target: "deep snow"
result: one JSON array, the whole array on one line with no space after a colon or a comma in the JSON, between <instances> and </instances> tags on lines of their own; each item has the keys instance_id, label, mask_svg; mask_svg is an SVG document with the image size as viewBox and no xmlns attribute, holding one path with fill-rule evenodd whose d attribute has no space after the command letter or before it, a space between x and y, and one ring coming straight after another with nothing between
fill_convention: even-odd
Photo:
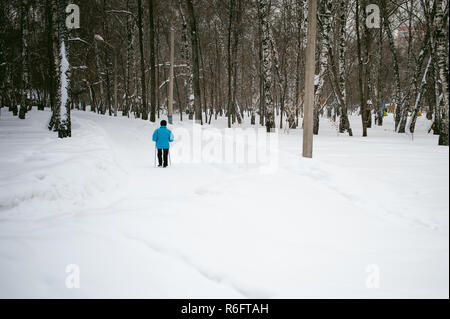
<instances>
[{"instance_id":1,"label":"deep snow","mask_svg":"<svg viewBox=\"0 0 450 319\"><path fill-rule=\"evenodd\" d=\"M355 137L339 134L327 119L321 119L320 135L314 139L314 160L301 158L301 130L278 131L279 155L275 172L263 173L256 165L177 162L176 150L186 139L176 140L172 157L173 166L167 169L154 169L154 147L150 137L156 126L142 120L98 115L90 112L73 111L72 138L60 139L46 128L51 113L32 110L23 122L2 108L0 119L0 298L77 298L85 297L106 298L340 298L449 297L449 147L437 147L437 137L426 133L430 123L422 117L418 119L416 135L393 133L392 117L387 117L385 126L369 128L369 137L362 139L360 117L350 117ZM66 288L66 266L77 264L80 270L80 289ZM379 273L379 288L368 288L367 281L374 274L373 268ZM181 127L192 133L193 128L189 121L181 123L175 117L174 134ZM225 118L212 124L222 130L227 123ZM207 125L201 130L218 132Z\"/></svg>"}]
</instances>

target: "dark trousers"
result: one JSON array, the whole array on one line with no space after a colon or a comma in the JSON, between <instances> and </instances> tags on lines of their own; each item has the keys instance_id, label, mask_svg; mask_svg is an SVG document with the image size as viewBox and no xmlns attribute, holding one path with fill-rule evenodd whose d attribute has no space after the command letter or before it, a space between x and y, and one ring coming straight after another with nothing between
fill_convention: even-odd
<instances>
[{"instance_id":1,"label":"dark trousers","mask_svg":"<svg viewBox=\"0 0 450 319\"><path fill-rule=\"evenodd\" d=\"M158 162L159 166L163 166L166 167L168 166L168 157L169 149L158 149Z\"/></svg>"}]
</instances>

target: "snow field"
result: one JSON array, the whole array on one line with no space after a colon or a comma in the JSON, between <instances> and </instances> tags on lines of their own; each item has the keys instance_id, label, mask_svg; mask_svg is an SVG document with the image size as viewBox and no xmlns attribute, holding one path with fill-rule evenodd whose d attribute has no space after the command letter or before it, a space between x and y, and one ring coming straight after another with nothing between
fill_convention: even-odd
<instances>
[{"instance_id":1,"label":"snow field","mask_svg":"<svg viewBox=\"0 0 450 319\"><path fill-rule=\"evenodd\" d=\"M301 130L278 131L279 155L276 172L262 175L257 165L177 162L168 169L154 169L154 147L150 137L156 125L141 120L109 117L87 112L73 111L73 138L61 139L46 129L50 112L31 111L23 122L2 109L0 127L0 297L77 298L87 297L124 298L370 298L448 298L448 269L449 163L448 148L437 146L437 137L426 134L430 122L419 117L415 136L394 134L392 119L387 117L385 126L369 128L369 138L360 137L360 117L350 117L355 137L338 135L328 120L322 118L320 134L314 138L314 160L301 159ZM80 270L80 289L66 288L66 265L77 264ZM227 124L224 118L201 130L223 130ZM190 132L193 128L189 121L180 123L176 117L172 130L182 127ZM375 274L378 289L370 285Z\"/></svg>"}]
</instances>

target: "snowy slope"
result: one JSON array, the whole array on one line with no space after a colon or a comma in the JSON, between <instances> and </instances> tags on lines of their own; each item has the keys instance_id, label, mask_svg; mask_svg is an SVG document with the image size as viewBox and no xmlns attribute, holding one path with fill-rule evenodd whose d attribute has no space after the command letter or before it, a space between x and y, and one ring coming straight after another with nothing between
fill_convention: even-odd
<instances>
[{"instance_id":1,"label":"snowy slope","mask_svg":"<svg viewBox=\"0 0 450 319\"><path fill-rule=\"evenodd\" d=\"M172 153L173 166L167 169L154 169L154 150L151 135L156 126L142 120L110 117L79 111L72 112L73 137L61 140L46 129L50 112L30 111L22 122L2 108L0 126L0 298L26 297L185 298L359 298L430 297L449 298L449 283L449 158L448 147L437 147L437 137L426 134L429 123L423 118L419 119L415 136L392 133L392 118L386 118L386 126L370 128L368 138L359 137L361 129L360 117L350 117L355 136L337 135L335 128L324 118L321 123L320 135L314 138L314 160L301 159L301 130L278 131L279 154L276 171L264 175L255 165L180 162L175 151L190 141L176 133L194 131L189 121L171 126L177 140ZM65 284L68 264L77 264L80 270L80 289L68 289ZM205 126L203 132L219 133L226 125L226 119L220 119L213 127ZM367 281L374 269L379 273L379 288L368 288Z\"/></svg>"}]
</instances>

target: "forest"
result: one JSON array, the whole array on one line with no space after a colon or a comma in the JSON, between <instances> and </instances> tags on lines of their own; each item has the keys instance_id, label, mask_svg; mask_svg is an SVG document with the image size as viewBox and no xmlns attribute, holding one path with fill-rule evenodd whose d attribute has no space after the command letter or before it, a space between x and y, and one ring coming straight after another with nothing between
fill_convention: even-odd
<instances>
[{"instance_id":1,"label":"forest","mask_svg":"<svg viewBox=\"0 0 450 319\"><path fill-rule=\"evenodd\" d=\"M70 111L74 109L96 112L104 115L133 117L154 122L165 115L179 114L180 120L189 119L206 126L219 117L227 117L229 127L242 122L243 118L250 118L251 124L265 126L269 132L276 127L294 129L303 125L304 90L308 0L98 0L90 1L44 0L2 0L0 4L0 103L21 119L25 119L28 110L35 106L39 109L50 108L53 113L48 127L62 137L71 136ZM383 125L383 116L394 113L396 133L414 133L417 117L423 116L432 121L428 132L439 136L439 145L448 145L449 90L448 53L448 1L442 0L335 0L319 0L317 6L317 21L314 98L314 134L320 134L319 119L324 116L337 125L340 133L353 135L348 116L353 113L360 115L365 137L373 125ZM79 22L77 28L68 28L66 21L72 12L69 3L78 5ZM174 38L174 63L170 63L171 32ZM367 23L374 12L380 17L378 23ZM174 78L172 96L169 91L170 73ZM67 81L67 92L62 92L61 81Z\"/></svg>"},{"instance_id":2,"label":"forest","mask_svg":"<svg viewBox=\"0 0 450 319\"><path fill-rule=\"evenodd\" d=\"M449 299L449 0L0 0L0 254L0 299L133 299L178 299L163 303L164 319L183 314L183 307L203 298L229 301L235 310L245 305L235 300L261 300L260 305L270 305L270 318L296 318L305 303L293 304L295 316L277 316L276 309L285 309L285 299ZM416 312L418 307L401 306L402 315L407 308ZM280 308L271 305L280 300Z\"/></svg>"}]
</instances>

